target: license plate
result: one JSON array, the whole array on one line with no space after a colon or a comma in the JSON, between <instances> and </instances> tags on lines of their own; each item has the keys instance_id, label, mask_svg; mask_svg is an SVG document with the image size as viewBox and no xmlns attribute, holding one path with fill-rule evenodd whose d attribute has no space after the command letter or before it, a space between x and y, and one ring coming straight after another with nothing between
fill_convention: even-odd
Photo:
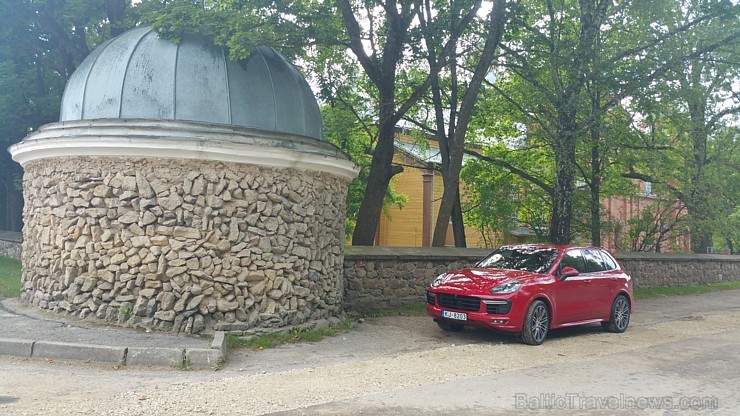
<instances>
[{"instance_id":1,"label":"license plate","mask_svg":"<svg viewBox=\"0 0 740 416\"><path fill-rule=\"evenodd\" d=\"M452 319L466 321L467 319L467 314L465 313L447 311L443 310L442 313L442 317Z\"/></svg>"}]
</instances>

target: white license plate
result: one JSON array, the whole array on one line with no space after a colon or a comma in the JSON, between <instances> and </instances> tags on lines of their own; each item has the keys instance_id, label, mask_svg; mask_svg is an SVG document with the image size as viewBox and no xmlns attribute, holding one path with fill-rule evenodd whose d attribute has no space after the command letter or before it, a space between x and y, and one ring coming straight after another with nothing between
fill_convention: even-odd
<instances>
[{"instance_id":1,"label":"white license plate","mask_svg":"<svg viewBox=\"0 0 740 416\"><path fill-rule=\"evenodd\" d=\"M452 319L466 321L467 319L467 314L465 313L447 311L443 310L442 313L442 317Z\"/></svg>"}]
</instances>

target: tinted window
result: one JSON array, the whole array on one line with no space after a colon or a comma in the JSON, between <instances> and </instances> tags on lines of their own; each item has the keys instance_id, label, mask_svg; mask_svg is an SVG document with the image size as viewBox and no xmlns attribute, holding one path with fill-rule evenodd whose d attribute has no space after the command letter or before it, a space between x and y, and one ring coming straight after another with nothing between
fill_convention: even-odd
<instances>
[{"instance_id":1,"label":"tinted window","mask_svg":"<svg viewBox=\"0 0 740 416\"><path fill-rule=\"evenodd\" d=\"M545 273L549 270L558 254L557 250L547 248L519 246L505 246L496 250L490 255L478 263L477 267L517 270L539 273Z\"/></svg>"},{"instance_id":2,"label":"tinted window","mask_svg":"<svg viewBox=\"0 0 740 416\"><path fill-rule=\"evenodd\" d=\"M601 256L597 250L591 250L587 249L583 251L584 258L586 265L586 272L598 272L606 270L606 267Z\"/></svg>"},{"instance_id":3,"label":"tinted window","mask_svg":"<svg viewBox=\"0 0 740 416\"><path fill-rule=\"evenodd\" d=\"M603 251L599 251L605 264L606 270L614 270L618 268L616 261L611 257L611 255Z\"/></svg>"},{"instance_id":4,"label":"tinted window","mask_svg":"<svg viewBox=\"0 0 740 416\"><path fill-rule=\"evenodd\" d=\"M571 267L576 269L581 273L587 272L586 270L582 254L582 250L578 249L574 249L566 252L561 261L560 268L561 270L566 267Z\"/></svg>"}]
</instances>

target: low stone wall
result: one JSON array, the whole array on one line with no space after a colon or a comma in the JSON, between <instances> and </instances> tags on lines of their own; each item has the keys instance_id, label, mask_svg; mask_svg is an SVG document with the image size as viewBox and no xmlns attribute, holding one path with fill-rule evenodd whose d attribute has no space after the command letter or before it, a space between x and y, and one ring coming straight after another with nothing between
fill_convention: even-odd
<instances>
[{"instance_id":1,"label":"low stone wall","mask_svg":"<svg viewBox=\"0 0 740 416\"><path fill-rule=\"evenodd\" d=\"M731 281L740 280L740 256L734 255L727 255L651 253L626 252L617 254L617 258L623 266L634 277L634 287L675 286L689 284L709 284L724 281Z\"/></svg>"},{"instance_id":2,"label":"low stone wall","mask_svg":"<svg viewBox=\"0 0 740 416\"><path fill-rule=\"evenodd\" d=\"M469 267L491 252L489 249L429 248L387 247L349 247L345 247L344 278L345 291L344 302L345 310L364 310L388 307L420 300L424 297L425 289L433 278L446 271Z\"/></svg>"},{"instance_id":3,"label":"low stone wall","mask_svg":"<svg viewBox=\"0 0 740 416\"><path fill-rule=\"evenodd\" d=\"M430 248L378 247L346 247L344 266L345 287L344 310L353 311L381 308L422 300L427 286L436 276L446 271L472 266L492 250L486 249ZM617 258L626 270L633 276L634 287L674 286L694 283L707 284L721 281L740 280L740 256L642 253L618 253Z\"/></svg>"},{"instance_id":4,"label":"low stone wall","mask_svg":"<svg viewBox=\"0 0 740 416\"><path fill-rule=\"evenodd\" d=\"M0 231L0 255L9 257L21 260L22 242L22 234L18 232Z\"/></svg>"}]
</instances>

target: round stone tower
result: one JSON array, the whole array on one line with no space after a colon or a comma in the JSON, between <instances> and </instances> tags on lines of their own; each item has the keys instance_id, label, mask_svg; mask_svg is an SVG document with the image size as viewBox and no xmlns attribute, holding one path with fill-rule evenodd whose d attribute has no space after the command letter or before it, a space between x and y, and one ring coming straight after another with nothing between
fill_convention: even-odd
<instances>
[{"instance_id":1,"label":"round stone tower","mask_svg":"<svg viewBox=\"0 0 740 416\"><path fill-rule=\"evenodd\" d=\"M323 140L319 108L307 83L292 64L271 48L257 47L245 63L228 61L223 51L196 35L186 35L178 45L160 38L149 28L136 28L101 45L86 58L70 78L62 101L60 122L44 126L8 150L24 168L24 225L22 299L55 312L148 328L189 333L213 330L256 330L303 324L341 314L345 201L348 182L358 174L355 165L333 145Z\"/></svg>"}]
</instances>

